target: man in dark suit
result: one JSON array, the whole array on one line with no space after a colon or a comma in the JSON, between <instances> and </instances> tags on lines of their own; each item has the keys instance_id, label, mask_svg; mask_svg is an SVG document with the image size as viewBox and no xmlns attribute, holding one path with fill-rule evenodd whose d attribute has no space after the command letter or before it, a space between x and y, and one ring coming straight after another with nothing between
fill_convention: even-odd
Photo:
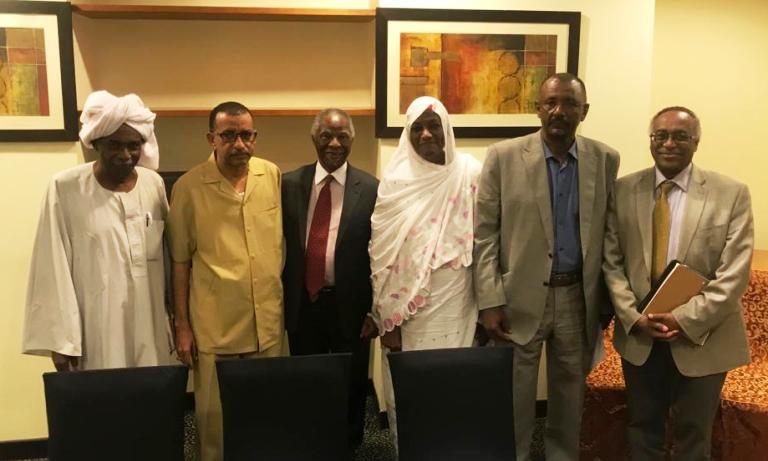
<instances>
[{"instance_id":1,"label":"man in dark suit","mask_svg":"<svg viewBox=\"0 0 768 461\"><path fill-rule=\"evenodd\" d=\"M284 174L282 186L283 220L286 254L283 281L286 326L292 356L338 352L352 352L349 417L351 447L362 443L370 338L376 333L374 324L368 316L372 302L368 245L371 236L370 219L376 200L379 180L347 163L355 133L351 118L343 110L332 108L317 113L311 131L311 135L319 161Z\"/></svg>"}]
</instances>

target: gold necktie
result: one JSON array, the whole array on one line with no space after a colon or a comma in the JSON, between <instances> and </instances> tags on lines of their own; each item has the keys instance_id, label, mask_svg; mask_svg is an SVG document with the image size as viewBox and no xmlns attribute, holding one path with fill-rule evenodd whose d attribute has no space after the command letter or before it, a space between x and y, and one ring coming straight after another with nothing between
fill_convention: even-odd
<instances>
[{"instance_id":1,"label":"gold necktie","mask_svg":"<svg viewBox=\"0 0 768 461\"><path fill-rule=\"evenodd\" d=\"M665 268L667 256L671 223L671 214L667 196L674 185L672 181L665 181L660 184L660 193L655 203L653 214L653 249L652 272L652 280L655 281L660 277Z\"/></svg>"}]
</instances>

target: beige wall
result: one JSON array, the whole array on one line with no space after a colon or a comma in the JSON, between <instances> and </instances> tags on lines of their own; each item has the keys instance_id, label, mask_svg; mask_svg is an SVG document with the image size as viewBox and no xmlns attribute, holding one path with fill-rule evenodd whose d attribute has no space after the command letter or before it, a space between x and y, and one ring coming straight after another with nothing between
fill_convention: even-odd
<instances>
[{"instance_id":1,"label":"beige wall","mask_svg":"<svg viewBox=\"0 0 768 461\"><path fill-rule=\"evenodd\" d=\"M652 107L654 111L669 105L684 105L694 110L701 119L703 132L694 163L704 168L716 170L749 184L755 218L756 248L768 249L768 183L765 179L768 164L763 136L768 126L768 85L765 81L768 70L768 3L764 0L736 0L726 3L715 0L658 0L657 5L653 62ZM625 153L621 162L636 169L651 162L648 150L639 147L635 151Z\"/></svg>"},{"instance_id":2,"label":"beige wall","mask_svg":"<svg viewBox=\"0 0 768 461\"><path fill-rule=\"evenodd\" d=\"M758 180L760 160L752 141L767 122L763 112L768 90L761 78L768 65L763 47L768 41L768 14L763 0L737 0L724 7L714 0L644 0L613 2L601 0L516 0L480 0L472 4L472 8L499 9L509 8L581 11L583 16L579 74L586 80L592 109L580 132L611 144L622 153L622 175L649 165L646 131L649 116L655 109L668 104L688 104L701 115L705 132L696 160L703 167L721 170L748 183L752 189L759 248L768 248L766 194L768 185ZM209 107L224 98L234 98L255 106L372 106L374 24L325 24L191 21L99 21L75 17L76 75L80 105L91 89L105 88L118 93L137 91L151 106ZM41 373L52 368L45 359L21 356L19 349L28 266L40 201L49 177L55 172L83 161L82 151L77 143L0 143L0 208L6 217L0 241L0 289L4 300L0 323L0 415L0 441L46 436ZM258 117L255 123L260 132L258 151L287 170L313 159L308 134L310 117ZM205 118L162 118L157 120L163 170L184 169L205 158L208 149L204 142ZM396 143L392 140L377 142L373 136L373 117L357 117L358 136L351 161L372 172L386 162ZM230 5L256 6L374 8L374 0L240 1ZM460 140L459 147L483 158L486 146L495 140ZM418 5L425 8L461 8L469 5L464 1L424 0ZM383 7L412 7L412 1L380 1ZM168 1L162 3L216 5L217 1ZM253 59L242 62L233 57L244 50ZM755 75L750 79L731 77L737 73ZM113 31L123 32L126 40L110 35ZM150 3L115 1L111 3Z\"/></svg>"},{"instance_id":3,"label":"beige wall","mask_svg":"<svg viewBox=\"0 0 768 461\"><path fill-rule=\"evenodd\" d=\"M0 291L3 300L0 306L0 396L0 414L4 416L0 421L0 441L45 436L46 428L44 401L42 394L42 373L53 369L45 361L27 358L20 355L21 334L27 277L33 239L43 192L51 175L56 172L83 162L79 147L74 143L0 143L0 209L5 217L0 234L0 253L2 260L0 267Z\"/></svg>"},{"instance_id":4,"label":"beige wall","mask_svg":"<svg viewBox=\"0 0 768 461\"><path fill-rule=\"evenodd\" d=\"M93 89L106 89L118 94L136 92L153 108L209 108L225 99L235 99L253 107L371 107L373 103L373 23L330 23L199 21L149 21L93 20L77 15L73 17L78 108ZM0 328L0 414L13 416L0 419L0 441L41 437L47 434L41 374L52 369L48 359L20 355L21 332L29 262L41 199L50 177L56 172L91 159L91 153L83 152L79 143L0 143L0 208L6 215L0 246L3 262L0 266L0 289L4 299ZM309 134L312 117L256 117L255 124L258 131L257 153L277 163L285 171L314 160ZM205 159L210 151L205 141L206 117L162 118L157 119L157 135L161 145L161 170L184 170ZM374 173L378 146L373 135L373 117L355 118L357 136L351 159L355 165ZM371 8L370 2L357 0L310 0L306 1L228 1L231 6ZM220 1L166 1L161 4L221 5ZM106 0L110 3L162 3L141 1L125 2Z\"/></svg>"},{"instance_id":5,"label":"beige wall","mask_svg":"<svg viewBox=\"0 0 768 461\"><path fill-rule=\"evenodd\" d=\"M525 10L579 11L583 14L579 60L579 74L585 81L591 106L588 116L580 129L580 134L601 140L615 147L622 154L645 142L645 132L637 127L646 126L650 100L654 5L653 0L615 1L593 0L552 0L545 2L534 0L520 0L513 2L506 0L480 0L470 4L465 1L421 0L419 7L432 8L520 9ZM458 147L484 160L486 147L497 140L474 139L458 141ZM386 140L381 143L380 169L385 165L397 144L395 140ZM380 7L413 7L409 0L381 0ZM631 89L619 82L633 82Z\"/></svg>"}]
</instances>

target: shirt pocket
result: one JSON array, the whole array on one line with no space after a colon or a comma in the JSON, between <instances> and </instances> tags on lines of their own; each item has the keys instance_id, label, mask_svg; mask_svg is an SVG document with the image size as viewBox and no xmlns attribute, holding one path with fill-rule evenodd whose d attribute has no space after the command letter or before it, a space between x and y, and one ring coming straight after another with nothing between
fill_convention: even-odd
<instances>
[{"instance_id":1,"label":"shirt pocket","mask_svg":"<svg viewBox=\"0 0 768 461\"><path fill-rule=\"evenodd\" d=\"M161 260L163 257L163 243L164 221L160 220L155 220L150 223L145 232L146 246L146 257L148 261L152 261Z\"/></svg>"}]
</instances>

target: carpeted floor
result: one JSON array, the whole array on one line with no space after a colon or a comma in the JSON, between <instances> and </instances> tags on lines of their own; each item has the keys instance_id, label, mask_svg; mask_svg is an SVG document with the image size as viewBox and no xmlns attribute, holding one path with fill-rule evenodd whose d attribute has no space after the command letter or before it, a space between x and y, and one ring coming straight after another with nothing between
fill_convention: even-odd
<instances>
[{"instance_id":1,"label":"carpeted floor","mask_svg":"<svg viewBox=\"0 0 768 461\"><path fill-rule=\"evenodd\" d=\"M362 446L356 451L354 461L395 461L395 452L391 437L390 432L387 428L381 428L380 421L387 419L382 415L380 419L374 397L369 396L367 406L366 417L365 436ZM543 419L537 419L532 446L532 461L544 461L543 450Z\"/></svg>"},{"instance_id":2,"label":"carpeted floor","mask_svg":"<svg viewBox=\"0 0 768 461\"><path fill-rule=\"evenodd\" d=\"M363 443L355 452L354 461L396 461L395 452L389 429L381 426L381 421L387 420L383 415L379 415L377 406L374 398L369 396L367 405L365 429L365 435ZM185 457L187 461L195 461L195 448L197 441L197 435L194 420L194 415L191 411L185 418ZM537 420L532 449L532 461L544 461L542 436L543 420ZM37 459L35 460L20 460L23 461L46 461L46 459Z\"/></svg>"}]
</instances>

